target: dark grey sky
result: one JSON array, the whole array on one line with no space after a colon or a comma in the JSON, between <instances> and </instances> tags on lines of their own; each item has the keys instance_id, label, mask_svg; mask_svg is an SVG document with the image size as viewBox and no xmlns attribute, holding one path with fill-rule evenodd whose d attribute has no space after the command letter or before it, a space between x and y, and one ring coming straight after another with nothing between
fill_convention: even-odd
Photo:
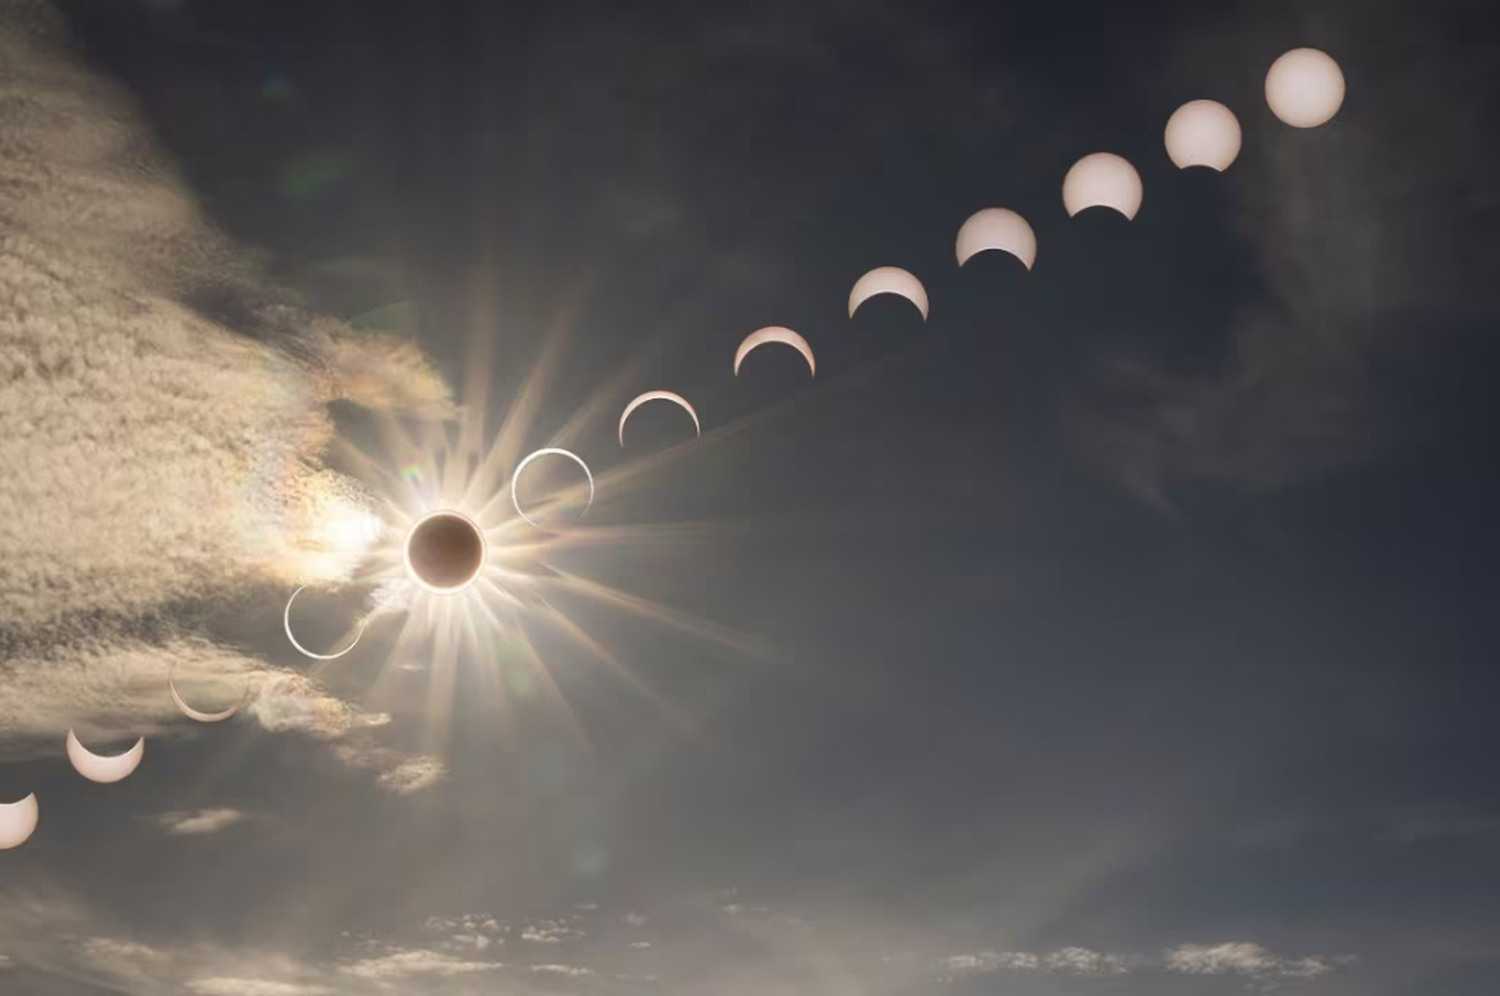
<instances>
[{"instance_id":1,"label":"dark grey sky","mask_svg":"<svg viewBox=\"0 0 1500 996\"><path fill-rule=\"evenodd\" d=\"M1 410L11 433L0 597L0 800L37 793L43 824L25 847L0 854L0 989L21 993L240 996L582 992L1203 996L1275 989L1342 996L1490 993L1500 975L1500 833L1492 614L1495 329L1497 53L1484 3L1037 5L879 2L438 4L82 0L61 5L73 42L58 46L32 3L5 4L4 120ZM600 399L569 443L601 476L682 439L680 413L642 409L622 453L613 420L636 392L666 386L694 399L709 441L602 494L589 520L618 538L562 552L548 562L706 623L696 635L570 596L556 604L616 658L638 687L543 623L527 631L558 695L486 683L511 669L520 641L497 630L463 653L450 690L381 623L336 667L311 669L284 644L283 533L229 516L265 478L300 481L323 466L384 487L332 442L341 433L388 462L372 417L443 407L415 360L377 390L358 378L390 357L308 315L350 317L399 299L415 304L415 341L491 437L549 344L559 362L518 446L534 450ZM1348 79L1348 101L1328 127L1297 132L1270 116L1260 86L1276 55L1305 44L1333 53ZM224 727L190 728L157 711L163 660L234 676L267 668L256 706ZM1173 108L1207 96L1240 116L1245 150L1226 175L1174 169L1160 143ZM1130 158L1146 186L1138 218L1065 214L1058 189L1071 162L1103 148ZM955 267L952 238L971 212L1010 206L1031 219L1041 248L1033 272L995 252ZM85 784L60 756L63 731L92 723L103 745L150 733L146 763L117 786ZM932 317L882 298L847 319L848 287L874 265L905 266L927 284ZM741 337L768 323L798 328L818 350L818 378L769 349L737 380L730 361ZM107 536L166 526L188 524L148 552ZM331 402L323 376L364 384ZM320 639L348 622L328 601Z\"/></svg>"}]
</instances>

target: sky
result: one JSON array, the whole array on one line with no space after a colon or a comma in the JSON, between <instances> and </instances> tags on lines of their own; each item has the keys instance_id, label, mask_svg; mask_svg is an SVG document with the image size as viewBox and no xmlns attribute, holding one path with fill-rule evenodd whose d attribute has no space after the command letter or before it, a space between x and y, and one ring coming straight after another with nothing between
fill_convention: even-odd
<instances>
[{"instance_id":1,"label":"sky","mask_svg":"<svg viewBox=\"0 0 1500 996\"><path fill-rule=\"evenodd\" d=\"M1500 823L1491 613L1498 402L1495 19L1478 0L1030 5L889 0L382 5L304 0L0 0L0 771L0 803L36 794L41 819L30 841L0 854L0 991L40 996L530 996L534 994L1464 995L1494 992L1500 975ZM495 582L483 597L414 595L398 555L407 515L455 503L484 521ZM1261 87L1275 57L1302 45L1334 55L1349 91L1330 124L1294 130L1271 115ZM521 456L567 446L593 470L594 504L563 503L539 530L514 515L508 482ZM1205 97L1239 116L1244 148L1224 174L1172 166L1161 133L1175 107ZM1080 156L1105 149L1130 159L1145 185L1137 217L1063 210L1061 179ZM957 228L981 207L1012 207L1036 229L1036 266L995 251L956 265ZM877 265L904 266L926 285L931 316L887 295L848 315L849 287ZM63 754L68 729L101 754L147 739L140 768L113 785L85 781ZM732 370L740 339L768 324L798 329L817 352L816 377L793 351L770 345ZM619 411L654 388L691 399L704 433L671 405L646 404L617 439ZM168 679L198 708L244 707L224 723L197 724L173 707ZM308 660L287 641L291 621L309 647L357 646L338 660ZM580 484L559 464L549 488Z\"/></svg>"}]
</instances>

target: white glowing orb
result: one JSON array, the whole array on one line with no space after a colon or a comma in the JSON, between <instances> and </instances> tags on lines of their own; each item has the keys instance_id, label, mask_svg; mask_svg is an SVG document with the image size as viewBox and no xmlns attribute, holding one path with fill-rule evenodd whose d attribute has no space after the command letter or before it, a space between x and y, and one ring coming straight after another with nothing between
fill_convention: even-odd
<instances>
[{"instance_id":1,"label":"white glowing orb","mask_svg":"<svg viewBox=\"0 0 1500 996\"><path fill-rule=\"evenodd\" d=\"M1267 74L1265 82L1265 95L1271 110L1283 122L1296 128L1314 128L1332 119L1341 107L1345 96L1345 80L1338 63L1324 52L1311 48L1298 48L1285 53L1274 62Z\"/></svg>"},{"instance_id":2,"label":"white glowing orb","mask_svg":"<svg viewBox=\"0 0 1500 996\"><path fill-rule=\"evenodd\" d=\"M1241 128L1235 114L1222 104L1211 100L1195 100L1181 106L1171 117L1166 126L1164 140L1169 157L1176 166L1183 169L1193 166L1206 166L1220 172L1228 168L1238 156L1242 142Z\"/></svg>"}]
</instances>

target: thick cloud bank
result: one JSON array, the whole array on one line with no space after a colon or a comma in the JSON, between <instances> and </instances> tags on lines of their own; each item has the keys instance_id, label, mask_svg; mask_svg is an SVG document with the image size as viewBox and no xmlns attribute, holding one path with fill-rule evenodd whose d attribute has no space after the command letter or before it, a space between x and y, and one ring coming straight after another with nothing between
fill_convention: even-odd
<instances>
[{"instance_id":1,"label":"thick cloud bank","mask_svg":"<svg viewBox=\"0 0 1500 996\"><path fill-rule=\"evenodd\" d=\"M173 667L233 697L267 679L262 661L215 641L202 621L224 615L250 594L301 582L345 580L373 540L368 523L378 524L363 488L322 463L335 432L327 404L341 398L390 414L443 417L452 411L449 391L418 350L401 340L357 333L340 321L309 314L263 280L254 258L208 224L170 165L158 155L125 94L86 72L70 52L63 24L38 2L0 0L0 425L0 735L9 740L57 739L66 728L152 732L174 715L164 682ZM308 714L337 714L309 684L273 678L282 699L293 686L311 697Z\"/></svg>"}]
</instances>

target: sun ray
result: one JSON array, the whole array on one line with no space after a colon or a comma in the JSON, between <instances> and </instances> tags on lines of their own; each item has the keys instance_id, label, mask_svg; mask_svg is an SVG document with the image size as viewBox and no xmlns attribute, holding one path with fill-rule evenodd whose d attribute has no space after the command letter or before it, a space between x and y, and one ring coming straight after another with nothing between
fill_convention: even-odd
<instances>
[{"instance_id":1,"label":"sun ray","mask_svg":"<svg viewBox=\"0 0 1500 996\"><path fill-rule=\"evenodd\" d=\"M632 595L600 582L554 569L554 576L545 582L622 610L630 614L668 627L753 658L767 659L772 656L764 646L747 635L728 627L697 618L648 599Z\"/></svg>"},{"instance_id":2,"label":"sun ray","mask_svg":"<svg viewBox=\"0 0 1500 996\"><path fill-rule=\"evenodd\" d=\"M545 598L539 598L542 608L539 614L541 619L550 623L559 630L569 639L606 665L632 688L649 701L680 730L686 730L690 724L662 696L619 660L617 656L592 637L578 624Z\"/></svg>"}]
</instances>

